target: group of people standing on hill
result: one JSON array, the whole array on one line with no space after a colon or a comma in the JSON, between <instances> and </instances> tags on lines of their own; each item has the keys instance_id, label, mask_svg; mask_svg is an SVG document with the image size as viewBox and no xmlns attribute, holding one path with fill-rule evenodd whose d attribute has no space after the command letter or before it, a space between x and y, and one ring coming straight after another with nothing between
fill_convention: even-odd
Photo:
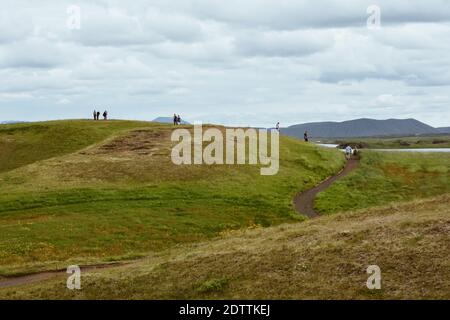
<instances>
[{"instance_id":1,"label":"group of people standing on hill","mask_svg":"<svg viewBox=\"0 0 450 320\"><path fill-rule=\"evenodd\" d=\"M174 114L173 119L173 124L176 125L181 125L181 119L180 115L178 115Z\"/></svg>"},{"instance_id":2,"label":"group of people standing on hill","mask_svg":"<svg viewBox=\"0 0 450 320\"><path fill-rule=\"evenodd\" d=\"M99 120L100 116L100 112L95 110L94 109L93 114L94 120ZM108 114L109 113L105 110L103 113L103 119L106 120L107 120Z\"/></svg>"}]
</instances>

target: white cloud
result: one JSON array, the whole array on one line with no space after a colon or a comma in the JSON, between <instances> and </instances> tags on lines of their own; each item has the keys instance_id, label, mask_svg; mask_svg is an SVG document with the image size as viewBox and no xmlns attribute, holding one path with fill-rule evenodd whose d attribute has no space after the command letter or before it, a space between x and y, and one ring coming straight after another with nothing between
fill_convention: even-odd
<instances>
[{"instance_id":1,"label":"white cloud","mask_svg":"<svg viewBox=\"0 0 450 320\"><path fill-rule=\"evenodd\" d=\"M55 103L60 104L70 104L71 102L72 101L66 98L62 98L60 99Z\"/></svg>"},{"instance_id":2,"label":"white cloud","mask_svg":"<svg viewBox=\"0 0 450 320\"><path fill-rule=\"evenodd\" d=\"M330 32L303 30L296 30L294 31L270 31L266 32L256 31L246 32L237 34L236 43L237 51L245 55L254 56L278 56L283 57L308 55L325 50L333 45L333 38Z\"/></svg>"},{"instance_id":3,"label":"white cloud","mask_svg":"<svg viewBox=\"0 0 450 320\"><path fill-rule=\"evenodd\" d=\"M415 1L378 1L381 11L382 30L367 30L366 25L368 0L348 1L327 0L320 3L310 0L263 0L230 1L196 0L153 1L135 0L129 3L117 0L77 1L81 9L81 30L69 30L66 25L67 7L72 1L52 1L9 0L0 15L0 120L24 118L24 120L89 116L93 106L108 106L113 117L150 119L175 112L188 119L229 124L268 126L279 120L284 125L315 120L341 120L358 117L416 117L436 125L446 125L449 118L450 48L450 7L443 0Z\"/></svg>"},{"instance_id":4,"label":"white cloud","mask_svg":"<svg viewBox=\"0 0 450 320\"><path fill-rule=\"evenodd\" d=\"M28 38L22 41L17 41L7 45L0 46L0 67L7 68L37 68L48 69L57 67L67 62L70 54L66 49L64 45L59 43L53 43L45 39L32 37L34 38Z\"/></svg>"}]
</instances>

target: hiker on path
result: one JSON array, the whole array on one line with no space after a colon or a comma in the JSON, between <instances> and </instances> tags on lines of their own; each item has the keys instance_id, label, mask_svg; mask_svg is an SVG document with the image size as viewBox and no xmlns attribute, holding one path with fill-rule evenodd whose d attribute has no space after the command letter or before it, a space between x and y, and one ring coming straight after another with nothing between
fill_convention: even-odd
<instances>
[{"instance_id":1,"label":"hiker on path","mask_svg":"<svg viewBox=\"0 0 450 320\"><path fill-rule=\"evenodd\" d=\"M304 141L307 142L309 141L308 136L308 134L306 130L304 133Z\"/></svg>"},{"instance_id":2,"label":"hiker on path","mask_svg":"<svg viewBox=\"0 0 450 320\"><path fill-rule=\"evenodd\" d=\"M276 129L279 133L280 131L280 122L277 122L276 127Z\"/></svg>"},{"instance_id":3,"label":"hiker on path","mask_svg":"<svg viewBox=\"0 0 450 320\"><path fill-rule=\"evenodd\" d=\"M108 111L107 113L106 109L103 114L104 120L107 120Z\"/></svg>"},{"instance_id":4,"label":"hiker on path","mask_svg":"<svg viewBox=\"0 0 450 320\"><path fill-rule=\"evenodd\" d=\"M98 110L97 113L96 120L99 120L100 114L100 113Z\"/></svg>"},{"instance_id":5,"label":"hiker on path","mask_svg":"<svg viewBox=\"0 0 450 320\"><path fill-rule=\"evenodd\" d=\"M353 152L352 148L349 146L348 145L345 149L345 155L347 160L350 160L351 156Z\"/></svg>"},{"instance_id":6,"label":"hiker on path","mask_svg":"<svg viewBox=\"0 0 450 320\"><path fill-rule=\"evenodd\" d=\"M177 117L178 126L179 125L181 125L181 118L179 114Z\"/></svg>"},{"instance_id":7,"label":"hiker on path","mask_svg":"<svg viewBox=\"0 0 450 320\"><path fill-rule=\"evenodd\" d=\"M97 112L94 110L93 112L94 120L97 120Z\"/></svg>"},{"instance_id":8,"label":"hiker on path","mask_svg":"<svg viewBox=\"0 0 450 320\"><path fill-rule=\"evenodd\" d=\"M175 127L178 123L178 118L176 114L174 114L173 119L173 123Z\"/></svg>"}]
</instances>

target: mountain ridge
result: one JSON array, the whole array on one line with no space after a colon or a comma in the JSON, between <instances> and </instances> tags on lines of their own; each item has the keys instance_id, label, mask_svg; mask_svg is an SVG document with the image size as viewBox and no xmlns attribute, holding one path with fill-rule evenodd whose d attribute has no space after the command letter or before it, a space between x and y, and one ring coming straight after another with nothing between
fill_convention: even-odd
<instances>
[{"instance_id":1,"label":"mountain ridge","mask_svg":"<svg viewBox=\"0 0 450 320\"><path fill-rule=\"evenodd\" d=\"M437 127L436 129L441 133L446 134L450 134L450 127Z\"/></svg>"},{"instance_id":2,"label":"mountain ridge","mask_svg":"<svg viewBox=\"0 0 450 320\"><path fill-rule=\"evenodd\" d=\"M444 128L438 129L412 118L404 119L389 119L381 120L366 118L358 118L360 119L349 120L338 122L331 121L319 122L313 122L293 125L282 129L281 132L286 135L301 138L303 137L305 131L308 131L309 137L320 138L336 138L359 137L386 136L399 136L427 134L442 134L444 130L449 128Z\"/></svg>"}]
</instances>

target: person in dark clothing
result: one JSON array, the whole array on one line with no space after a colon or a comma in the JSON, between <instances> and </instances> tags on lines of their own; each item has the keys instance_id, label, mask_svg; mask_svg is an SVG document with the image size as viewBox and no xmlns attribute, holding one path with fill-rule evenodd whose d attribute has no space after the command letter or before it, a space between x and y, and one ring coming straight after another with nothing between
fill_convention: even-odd
<instances>
[{"instance_id":1,"label":"person in dark clothing","mask_svg":"<svg viewBox=\"0 0 450 320\"><path fill-rule=\"evenodd\" d=\"M107 116L108 114L106 110L105 110L103 114L104 120L107 120Z\"/></svg>"},{"instance_id":2,"label":"person in dark clothing","mask_svg":"<svg viewBox=\"0 0 450 320\"><path fill-rule=\"evenodd\" d=\"M94 120L97 120L97 112L94 110L93 112Z\"/></svg>"},{"instance_id":3,"label":"person in dark clothing","mask_svg":"<svg viewBox=\"0 0 450 320\"><path fill-rule=\"evenodd\" d=\"M178 118L176 114L174 114L173 119L173 124L176 125L178 124Z\"/></svg>"},{"instance_id":4,"label":"person in dark clothing","mask_svg":"<svg viewBox=\"0 0 450 320\"><path fill-rule=\"evenodd\" d=\"M309 141L308 136L308 134L306 130L304 133L304 141L307 142Z\"/></svg>"},{"instance_id":5,"label":"person in dark clothing","mask_svg":"<svg viewBox=\"0 0 450 320\"><path fill-rule=\"evenodd\" d=\"M100 114L99 110L98 112L97 110L97 115L96 120L99 120Z\"/></svg>"},{"instance_id":6,"label":"person in dark clothing","mask_svg":"<svg viewBox=\"0 0 450 320\"><path fill-rule=\"evenodd\" d=\"M177 117L178 126L179 125L181 125L181 118L179 114Z\"/></svg>"}]
</instances>

